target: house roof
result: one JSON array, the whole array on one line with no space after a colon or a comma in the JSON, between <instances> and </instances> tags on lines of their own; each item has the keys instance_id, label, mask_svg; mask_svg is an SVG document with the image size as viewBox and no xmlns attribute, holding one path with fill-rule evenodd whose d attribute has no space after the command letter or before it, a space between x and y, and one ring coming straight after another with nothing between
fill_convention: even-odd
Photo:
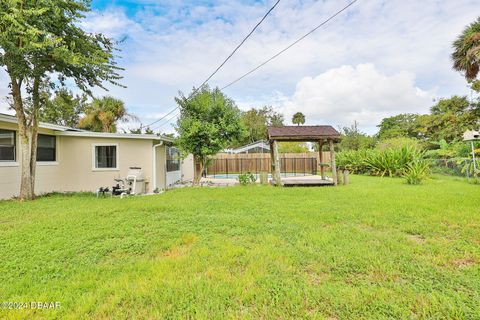
<instances>
[{"instance_id":1,"label":"house roof","mask_svg":"<svg viewBox=\"0 0 480 320\"><path fill-rule=\"evenodd\" d=\"M245 151L259 147L259 148L270 149L270 147L267 140L260 140L231 150L234 153L238 153L245 152Z\"/></svg>"},{"instance_id":2,"label":"house roof","mask_svg":"<svg viewBox=\"0 0 480 320\"><path fill-rule=\"evenodd\" d=\"M39 127L42 128L54 130L59 131L85 131L83 130L54 124L43 122L39 122ZM12 115L1 113L0 114L0 121L8 122L17 124L18 122L16 117Z\"/></svg>"},{"instance_id":3,"label":"house roof","mask_svg":"<svg viewBox=\"0 0 480 320\"><path fill-rule=\"evenodd\" d=\"M173 142L173 139L169 137L152 134L142 134L120 133L107 133L103 132L81 131L76 132L72 131L64 131L62 132L58 132L57 135L64 136L90 137L105 138L110 138L131 139L135 139L158 140L162 140L168 142Z\"/></svg>"},{"instance_id":4,"label":"house roof","mask_svg":"<svg viewBox=\"0 0 480 320\"><path fill-rule=\"evenodd\" d=\"M268 140L289 141L307 141L309 140L314 141L324 139L332 139L337 141L340 140L340 133L331 126L329 125L318 125L314 126L290 126L272 127L268 127Z\"/></svg>"},{"instance_id":5,"label":"house roof","mask_svg":"<svg viewBox=\"0 0 480 320\"><path fill-rule=\"evenodd\" d=\"M172 138L164 136L160 136L153 134L136 134L120 133L116 133L94 132L70 127L62 126L44 122L39 122L39 127L46 129L54 130L56 135L63 136L91 137L104 138L138 139L157 140L162 140L168 142L173 142ZM0 121L18 124L17 117L8 114L0 113Z\"/></svg>"}]
</instances>

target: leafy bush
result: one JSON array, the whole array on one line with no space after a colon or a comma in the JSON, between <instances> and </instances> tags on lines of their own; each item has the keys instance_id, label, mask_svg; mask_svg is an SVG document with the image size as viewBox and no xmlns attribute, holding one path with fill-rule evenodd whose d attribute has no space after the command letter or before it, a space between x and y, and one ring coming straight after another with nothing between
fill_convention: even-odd
<instances>
[{"instance_id":1,"label":"leafy bush","mask_svg":"<svg viewBox=\"0 0 480 320\"><path fill-rule=\"evenodd\" d=\"M405 146L401 148L391 148L382 150L378 149L361 150L355 151L342 152L338 154L338 166L342 169L346 169L354 173L367 174L379 176L402 176L408 164L423 158L423 153L416 148L408 146Z\"/></svg>"},{"instance_id":2,"label":"leafy bush","mask_svg":"<svg viewBox=\"0 0 480 320\"><path fill-rule=\"evenodd\" d=\"M246 185L255 184L256 180L255 176L251 173L250 172L246 172L246 173L241 174L238 176L238 180L240 184L246 186Z\"/></svg>"},{"instance_id":3,"label":"leafy bush","mask_svg":"<svg viewBox=\"0 0 480 320\"><path fill-rule=\"evenodd\" d=\"M476 159L475 162L475 166L473 160L468 159L470 160L465 161L465 159L458 159L456 164L461 166L461 173L464 174L468 173L469 176L474 177L479 177L480 175L480 160Z\"/></svg>"},{"instance_id":4,"label":"leafy bush","mask_svg":"<svg viewBox=\"0 0 480 320\"><path fill-rule=\"evenodd\" d=\"M429 165L427 161L423 160L414 160L406 165L406 167L404 171L403 176L408 184L416 185L420 184L428 177L429 171Z\"/></svg>"}]
</instances>

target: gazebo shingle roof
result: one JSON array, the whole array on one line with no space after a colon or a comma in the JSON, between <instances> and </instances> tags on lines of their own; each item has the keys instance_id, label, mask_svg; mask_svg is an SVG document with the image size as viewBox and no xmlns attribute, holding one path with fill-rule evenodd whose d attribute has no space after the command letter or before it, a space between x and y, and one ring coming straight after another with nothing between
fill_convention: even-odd
<instances>
[{"instance_id":1,"label":"gazebo shingle roof","mask_svg":"<svg viewBox=\"0 0 480 320\"><path fill-rule=\"evenodd\" d=\"M331 126L329 125L319 125L315 126L290 126L272 127L268 127L268 140L315 140L331 138L331 139L338 140L340 139L340 133Z\"/></svg>"}]
</instances>

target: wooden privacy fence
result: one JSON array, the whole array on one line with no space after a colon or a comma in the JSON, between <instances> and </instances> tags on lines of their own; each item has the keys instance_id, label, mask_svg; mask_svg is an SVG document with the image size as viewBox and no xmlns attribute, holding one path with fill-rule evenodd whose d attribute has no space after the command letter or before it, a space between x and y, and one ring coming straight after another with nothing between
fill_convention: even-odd
<instances>
[{"instance_id":1,"label":"wooden privacy fence","mask_svg":"<svg viewBox=\"0 0 480 320\"><path fill-rule=\"evenodd\" d=\"M271 172L271 158L269 153L251 153L249 154L219 154L213 159L212 159L207 167L206 174L213 176L220 175L239 174L249 172L257 174L261 172ZM317 174L320 165L318 153L292 153L280 154L280 172L286 175L304 175ZM330 160L329 153L325 152L323 156L326 163Z\"/></svg>"}]
</instances>

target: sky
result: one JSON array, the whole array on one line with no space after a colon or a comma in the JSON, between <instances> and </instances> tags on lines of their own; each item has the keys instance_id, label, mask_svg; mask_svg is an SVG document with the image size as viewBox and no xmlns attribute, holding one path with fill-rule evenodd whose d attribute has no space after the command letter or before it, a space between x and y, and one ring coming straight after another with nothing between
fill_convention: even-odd
<instances>
[{"instance_id":1,"label":"sky","mask_svg":"<svg viewBox=\"0 0 480 320\"><path fill-rule=\"evenodd\" d=\"M328 124L338 127L348 126L357 121L361 130L370 134L375 133L382 118L400 113L426 113L436 100L456 94L469 96L470 92L462 75L451 68L452 43L465 27L476 19L478 12L478 0L358 0L353 6L273 61L224 91L242 110L269 105L285 115L286 124L290 124L292 115L299 110L306 115L306 124ZM138 116L143 124L148 124L163 116L175 107L174 97L181 91L187 93L200 84L228 55L270 8L276 0L254 1L205 0L201 1L108 0L92 0L92 10L80 24L88 31L102 33L121 41L118 62L124 69L122 82L127 88L109 86L109 92L98 89L94 91L97 96L109 95L122 99L130 112ZM293 1L282 0L259 28L210 82L211 86L223 86L245 73L291 43L347 4L345 0ZM160 122L152 128L165 132L173 132L173 120ZM3 71L0 75L0 96L4 97L8 94L6 76ZM5 97L0 101L0 112L6 111ZM139 126L131 123L122 126L131 127Z\"/></svg>"}]
</instances>

